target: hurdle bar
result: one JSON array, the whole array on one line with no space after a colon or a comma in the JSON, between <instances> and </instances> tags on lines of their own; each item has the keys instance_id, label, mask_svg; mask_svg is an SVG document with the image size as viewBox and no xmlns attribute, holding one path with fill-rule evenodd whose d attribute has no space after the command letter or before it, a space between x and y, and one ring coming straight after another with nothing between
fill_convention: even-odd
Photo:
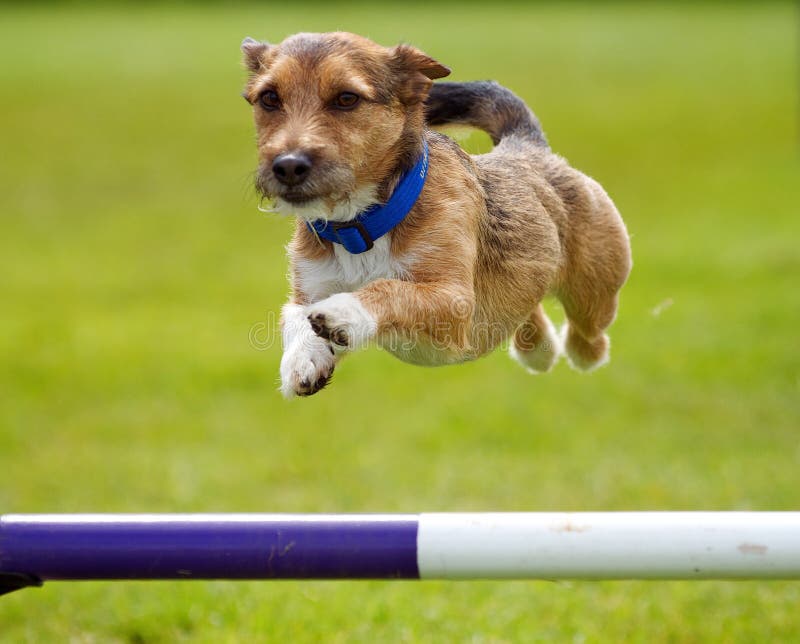
<instances>
[{"instance_id":1,"label":"hurdle bar","mask_svg":"<svg viewBox=\"0 0 800 644\"><path fill-rule=\"evenodd\" d=\"M0 516L0 593L53 580L264 579L800 579L800 512L609 512L535 513L451 513L339 515L289 514L20 514Z\"/></svg>"}]
</instances>

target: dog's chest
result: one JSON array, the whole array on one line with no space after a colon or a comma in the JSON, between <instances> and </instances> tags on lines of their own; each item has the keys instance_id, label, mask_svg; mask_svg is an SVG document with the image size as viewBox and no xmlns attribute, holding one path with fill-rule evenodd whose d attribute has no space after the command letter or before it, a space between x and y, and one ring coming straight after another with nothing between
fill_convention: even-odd
<instances>
[{"instance_id":1,"label":"dog's chest","mask_svg":"<svg viewBox=\"0 0 800 644\"><path fill-rule=\"evenodd\" d=\"M340 245L334 245L334 255L323 260L313 260L298 258L295 263L296 277L301 288L311 301L317 301L338 292L352 292L377 279L400 279L404 273L404 265L399 259L393 256L390 250L390 236L387 235L375 241L373 248L361 254L351 254Z\"/></svg>"}]
</instances>

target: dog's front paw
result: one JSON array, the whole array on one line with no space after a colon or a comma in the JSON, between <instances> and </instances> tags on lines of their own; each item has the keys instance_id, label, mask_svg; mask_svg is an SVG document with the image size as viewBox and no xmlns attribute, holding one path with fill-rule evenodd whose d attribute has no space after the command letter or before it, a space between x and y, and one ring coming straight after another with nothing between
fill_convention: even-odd
<instances>
[{"instance_id":1,"label":"dog's front paw","mask_svg":"<svg viewBox=\"0 0 800 644\"><path fill-rule=\"evenodd\" d=\"M377 330L377 323L375 319L360 302L357 297L349 293L338 293L308 307L308 319L315 334L320 337L331 342L341 348L350 349L356 349L365 346L374 336Z\"/></svg>"},{"instance_id":2,"label":"dog's front paw","mask_svg":"<svg viewBox=\"0 0 800 644\"><path fill-rule=\"evenodd\" d=\"M282 358L280 367L281 381L281 390L285 398L290 398L295 395L302 396L309 396L323 389L331 379L334 370L336 359L330 344L316 337L311 336L303 340L296 340L285 351Z\"/></svg>"}]
</instances>

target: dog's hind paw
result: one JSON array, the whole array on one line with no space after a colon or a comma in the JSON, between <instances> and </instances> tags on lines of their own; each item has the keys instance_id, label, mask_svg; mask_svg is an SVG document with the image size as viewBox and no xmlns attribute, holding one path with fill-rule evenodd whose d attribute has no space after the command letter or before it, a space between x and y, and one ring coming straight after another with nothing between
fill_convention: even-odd
<instances>
[{"instance_id":1,"label":"dog's hind paw","mask_svg":"<svg viewBox=\"0 0 800 644\"><path fill-rule=\"evenodd\" d=\"M561 329L561 336L568 362L573 369L585 372L593 371L607 364L610 359L610 341L608 335L602 333L590 341L571 329L568 323Z\"/></svg>"},{"instance_id":2,"label":"dog's hind paw","mask_svg":"<svg viewBox=\"0 0 800 644\"><path fill-rule=\"evenodd\" d=\"M546 319L546 327L542 338L531 349L521 350L513 340L509 349L510 356L530 373L536 374L549 372L557 362L563 351L562 343L555 328L550 321Z\"/></svg>"}]
</instances>

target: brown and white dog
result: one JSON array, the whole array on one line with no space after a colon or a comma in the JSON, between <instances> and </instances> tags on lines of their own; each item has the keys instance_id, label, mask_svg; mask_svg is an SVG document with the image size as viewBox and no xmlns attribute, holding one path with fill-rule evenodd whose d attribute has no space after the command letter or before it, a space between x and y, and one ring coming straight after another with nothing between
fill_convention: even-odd
<instances>
[{"instance_id":1,"label":"brown and white dog","mask_svg":"<svg viewBox=\"0 0 800 644\"><path fill-rule=\"evenodd\" d=\"M249 76L244 94L254 110L259 158L256 186L278 212L296 215L296 230L288 247L292 295L282 311L283 356L280 370L283 395L311 395L326 386L341 356L374 341L405 361L423 365L449 364L482 357L511 336L511 355L531 372L549 371L563 349L573 366L587 371L606 362L610 345L605 330L615 318L619 292L632 266L628 236L617 209L601 186L550 151L536 117L516 95L493 82L432 83L450 70L412 46L385 48L352 33L299 34L274 45L247 39L241 45ZM349 222L373 204L386 203L405 174L417 164L426 146L429 151L427 177L421 192L403 220L365 252L351 253L342 245L320 238L307 222ZM470 157L452 140L425 125L462 123L488 131L496 146L490 153ZM540 300L550 292L562 302L568 320L560 337L543 311Z\"/></svg>"}]
</instances>

